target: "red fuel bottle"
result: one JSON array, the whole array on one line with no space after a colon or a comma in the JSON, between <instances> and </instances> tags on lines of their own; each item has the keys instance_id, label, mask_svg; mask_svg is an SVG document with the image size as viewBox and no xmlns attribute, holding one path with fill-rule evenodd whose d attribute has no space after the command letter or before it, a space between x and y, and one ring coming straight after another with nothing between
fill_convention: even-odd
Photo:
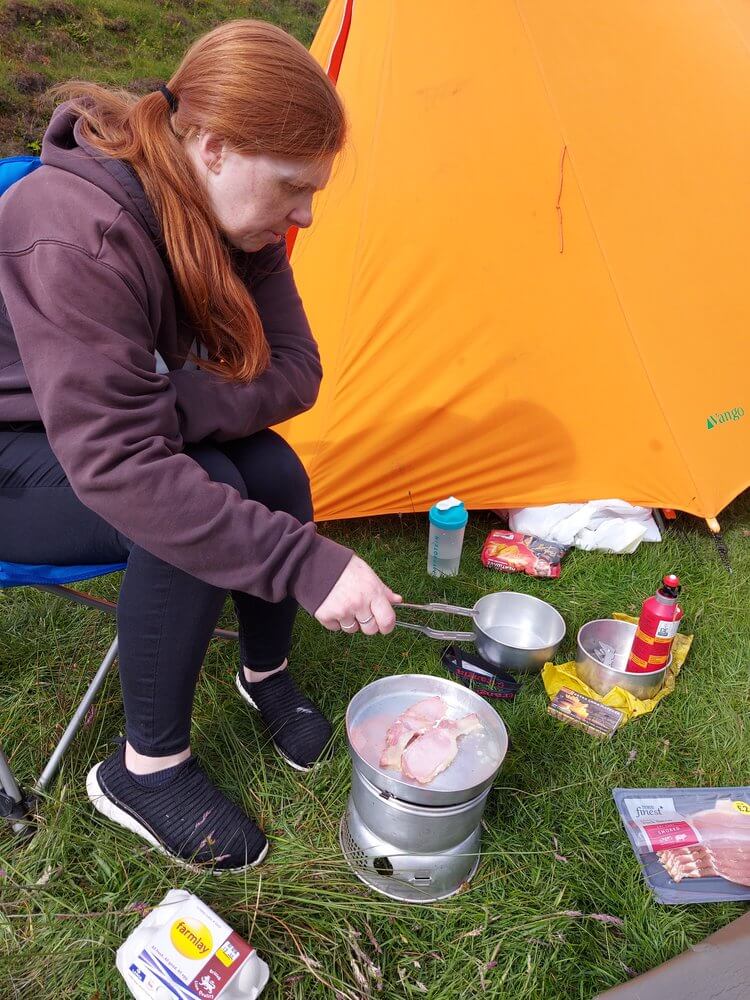
<instances>
[{"instance_id":1,"label":"red fuel bottle","mask_svg":"<svg viewBox=\"0 0 750 1000\"><path fill-rule=\"evenodd\" d=\"M678 631L683 612L677 602L681 588L679 578L673 574L663 577L662 585L655 594L643 602L635 637L626 667L626 672L644 673L660 669L666 665L674 638Z\"/></svg>"}]
</instances>

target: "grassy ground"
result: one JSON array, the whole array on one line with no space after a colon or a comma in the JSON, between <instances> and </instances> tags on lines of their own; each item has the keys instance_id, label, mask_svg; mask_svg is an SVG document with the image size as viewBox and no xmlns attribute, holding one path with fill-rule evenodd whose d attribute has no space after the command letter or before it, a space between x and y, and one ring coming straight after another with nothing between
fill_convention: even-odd
<instances>
[{"instance_id":1,"label":"grassy ground","mask_svg":"<svg viewBox=\"0 0 750 1000\"><path fill-rule=\"evenodd\" d=\"M604 745L549 718L541 679L530 679L515 702L499 709L512 735L512 750L487 807L482 867L466 893L433 907L408 907L371 894L353 878L340 857L335 831L346 802L350 771L342 728L346 704L360 687L386 672L441 672L437 643L405 632L370 640L329 634L301 615L292 658L297 675L338 726L336 758L307 777L282 766L232 688L236 652L228 643L212 643L197 694L193 741L212 776L262 822L273 843L264 866L242 879L187 875L93 813L82 788L88 767L108 753L123 724L118 679L112 676L40 811L40 831L25 849L0 831L0 998L120 998L126 994L114 966L114 950L140 919L140 910L177 885L194 891L255 944L273 968L268 998L457 996L478 993L511 1000L581 1000L673 956L740 913L741 905L658 907L644 886L611 800L611 787L732 784L748 779L750 752L746 726L750 645L750 497L744 497L723 518L736 573L726 574L702 525L685 518L663 544L622 559L572 552L557 583L493 576L479 566L478 551L492 520L487 514L472 517L461 577L436 584L423 571L426 543L424 518L394 518L326 526L325 531L356 548L397 589L414 602L439 598L470 605L480 594L509 585L553 599L568 622L567 658L580 623L616 610L633 611L665 569L675 567L685 577L687 621L698 637L676 691L652 715L630 725ZM325 0L183 0L7 0L0 10L0 155L36 151L49 110L40 92L50 84L76 75L144 89L167 77L187 42L220 19L249 14L274 20L309 42ZM0 739L25 781L39 771L113 632L109 620L31 590L0 595ZM97 592L115 597L118 579L99 582Z\"/></svg>"},{"instance_id":2,"label":"grassy ground","mask_svg":"<svg viewBox=\"0 0 750 1000\"><path fill-rule=\"evenodd\" d=\"M0 0L0 156L37 152L51 106L43 93L50 85L73 78L92 79L144 93L168 78L191 41L204 31L225 20L246 16L272 20L309 45L326 0L168 0Z\"/></svg>"},{"instance_id":3,"label":"grassy ground","mask_svg":"<svg viewBox=\"0 0 750 1000\"><path fill-rule=\"evenodd\" d=\"M193 740L212 776L262 822L273 844L263 867L240 879L185 874L103 820L89 805L82 785L89 766L109 752L123 722L118 680L113 675L41 811L41 830L25 850L0 833L0 996L9 997L110 998L126 995L114 967L114 950L139 919L138 907L156 902L169 887L185 886L195 892L253 942L273 968L268 998L365 997L361 974L374 996L447 998L479 993L510 1000L590 1000L596 993L670 958L742 912L738 903L669 908L655 904L641 878L610 796L611 787L740 784L750 773L750 744L746 729L750 648L750 496L743 497L723 517L735 575L727 575L702 524L685 517L660 546L644 546L631 558L572 552L556 583L489 574L478 561L481 541L494 520L486 513L471 517L461 576L435 582L422 571L427 536L421 516L324 525L325 532L354 546L390 582L414 602L441 598L468 605L483 593L509 585L553 600L567 620L568 634L561 656L572 654L575 632L584 621L617 610L633 611L664 570L675 567L685 579L686 626L697 638L676 690L653 714L628 725L612 741L603 744L548 717L541 678L529 679L515 702L499 708L512 737L512 749L487 806L482 867L466 892L434 907L402 905L370 893L348 872L337 847L336 828L345 806L350 773L343 730L345 707L358 688L387 672L441 672L438 643L403 631L371 640L328 633L301 614L292 658L297 674L338 727L336 758L306 777L292 772L274 755L261 728L236 696L232 683L236 652L229 643L212 643L197 694ZM10 591L0 599L0 734L21 776L33 775L53 744L113 631L104 617L31 591ZM102 581L98 591L114 597L117 577ZM379 971L368 976L365 954Z\"/></svg>"}]
</instances>

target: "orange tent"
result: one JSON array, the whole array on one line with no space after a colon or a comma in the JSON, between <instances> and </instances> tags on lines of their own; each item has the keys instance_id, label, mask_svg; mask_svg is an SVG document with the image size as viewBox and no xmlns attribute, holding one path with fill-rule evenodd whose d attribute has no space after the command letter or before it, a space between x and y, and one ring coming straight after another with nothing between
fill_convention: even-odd
<instances>
[{"instance_id":1,"label":"orange tent","mask_svg":"<svg viewBox=\"0 0 750 1000\"><path fill-rule=\"evenodd\" d=\"M594 0L390 0L331 0L312 50L336 80L351 119L351 144L318 202L313 227L296 235L292 263L324 361L325 379L316 408L282 428L309 467L319 519L427 509L436 498L453 493L475 509L614 497L713 517L750 483L750 301L747 272L750 235L750 8L744 0L629 0L605 4Z\"/></svg>"}]
</instances>

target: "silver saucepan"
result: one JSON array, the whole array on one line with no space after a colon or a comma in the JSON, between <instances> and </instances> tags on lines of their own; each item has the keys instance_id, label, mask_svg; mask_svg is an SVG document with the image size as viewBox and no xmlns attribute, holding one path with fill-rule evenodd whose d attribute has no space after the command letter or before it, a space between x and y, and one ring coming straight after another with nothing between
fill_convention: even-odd
<instances>
[{"instance_id":1,"label":"silver saucepan","mask_svg":"<svg viewBox=\"0 0 750 1000\"><path fill-rule=\"evenodd\" d=\"M375 787L383 797L391 796L403 802L432 807L449 807L472 801L489 790L507 753L508 737L505 725L495 709L478 694L455 682L435 676L406 674L383 677L365 686L351 699L346 714L346 733L355 770ZM382 768L380 761L388 729L402 713L418 702L437 695L442 698L448 709L448 717L457 718L475 712L482 724L481 731L462 737L456 759L428 785L421 785L398 770Z\"/></svg>"},{"instance_id":2,"label":"silver saucepan","mask_svg":"<svg viewBox=\"0 0 750 1000\"><path fill-rule=\"evenodd\" d=\"M665 667L643 673L638 672L630 673L626 669L637 626L633 623L611 619L599 619L584 624L578 632L576 665L579 677L602 696L606 696L614 687L620 687L642 700L651 698L663 687L668 667L671 663L671 655ZM599 649L603 643L610 647L614 655L610 663L605 663L600 657Z\"/></svg>"},{"instance_id":3,"label":"silver saucepan","mask_svg":"<svg viewBox=\"0 0 750 1000\"><path fill-rule=\"evenodd\" d=\"M539 672L546 662L553 659L566 633L565 622L557 610L548 603L530 595L514 592L497 592L481 597L472 609L440 603L417 604L403 603L395 606L396 611L400 608L444 612L473 618L473 632L443 631L400 620L396 622L397 626L420 632L428 637L443 640L475 643L478 653L489 663L498 668L523 672Z\"/></svg>"}]
</instances>

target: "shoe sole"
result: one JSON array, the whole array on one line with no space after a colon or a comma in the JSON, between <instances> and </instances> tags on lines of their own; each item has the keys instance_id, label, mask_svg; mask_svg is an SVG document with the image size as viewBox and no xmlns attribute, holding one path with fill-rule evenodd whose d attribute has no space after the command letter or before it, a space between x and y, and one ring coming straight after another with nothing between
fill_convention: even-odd
<instances>
[{"instance_id":1,"label":"shoe sole","mask_svg":"<svg viewBox=\"0 0 750 1000\"><path fill-rule=\"evenodd\" d=\"M265 859L270 846L268 842L257 859L246 865L234 868L218 869L203 865L192 864L169 851L154 835L148 828L144 826L131 814L119 806L105 792L98 780L99 763L89 771L86 781L86 790L89 798L96 810L113 822L142 838L159 851L177 864L193 872L213 874L218 877L227 874L240 873L258 865Z\"/></svg>"},{"instance_id":2,"label":"shoe sole","mask_svg":"<svg viewBox=\"0 0 750 1000\"><path fill-rule=\"evenodd\" d=\"M303 766L290 759L284 752L275 740L271 737L274 748L281 758L290 766L298 772L307 773L313 769L315 764L308 766ZM242 697L252 709L260 714L260 711L257 705L242 685L239 674L235 675L235 684L238 691Z\"/></svg>"}]
</instances>

